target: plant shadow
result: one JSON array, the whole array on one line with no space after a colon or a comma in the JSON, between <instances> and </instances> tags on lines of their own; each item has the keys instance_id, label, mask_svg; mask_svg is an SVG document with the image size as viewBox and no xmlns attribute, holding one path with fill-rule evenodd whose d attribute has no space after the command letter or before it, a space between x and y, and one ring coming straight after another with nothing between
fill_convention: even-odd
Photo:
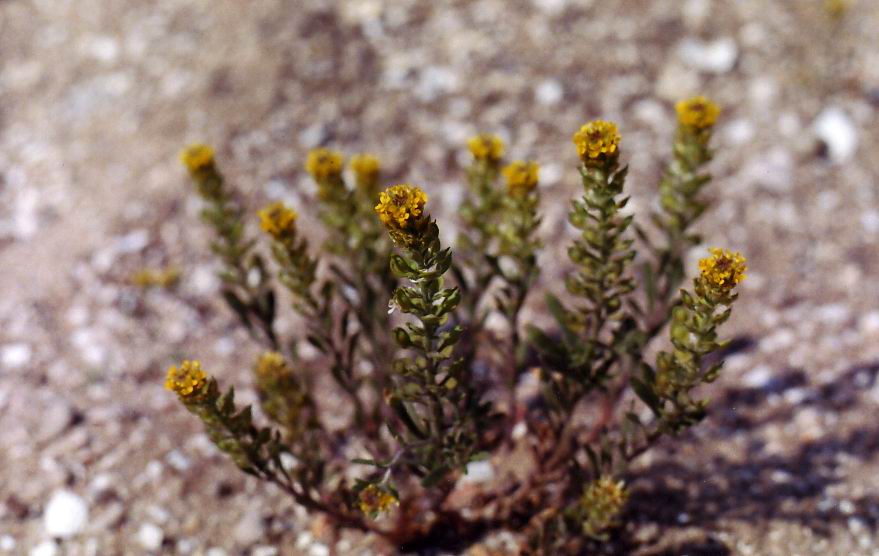
<instances>
[{"instance_id":1,"label":"plant shadow","mask_svg":"<svg viewBox=\"0 0 879 556\"><path fill-rule=\"evenodd\" d=\"M818 414L855 415L866 410L861 395L875 384L879 373L879 362L851 367L835 382L813 387L806 373L798 369L788 369L768 377L757 386L728 388L711 405L709 417L697 433L664 442L655 448L652 462L632 477L632 497L624 521L640 526L651 524L663 531L684 527L700 529L708 539L683 550L683 544L670 552L654 552L622 533L615 554L632 554L636 549L650 555L692 554L729 555L729 550L710 536L732 520L765 525L769 520L794 522L828 538L834 529L856 516L871 530L879 523L879 498L867 495L841 502L826 494L828 488L848 480L841 460L868 460L874 456L879 445L879 423L862 420L860 426L840 427L839 432L821 432L814 441L787 435L782 442L771 447L756 434L733 447L728 440L745 432L749 437L763 427L772 426L785 432L784 425L792 422L798 412L808 409Z\"/></svg>"}]
</instances>

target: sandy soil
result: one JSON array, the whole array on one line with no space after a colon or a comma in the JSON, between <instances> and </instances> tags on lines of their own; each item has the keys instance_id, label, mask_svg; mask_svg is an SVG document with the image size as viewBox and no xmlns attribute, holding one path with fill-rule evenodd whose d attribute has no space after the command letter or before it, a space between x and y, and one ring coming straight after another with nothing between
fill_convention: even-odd
<instances>
[{"instance_id":1,"label":"sandy soil","mask_svg":"<svg viewBox=\"0 0 879 556\"><path fill-rule=\"evenodd\" d=\"M368 554L387 550L352 534L331 545L322 522L313 522L278 493L244 477L223 460L160 382L165 366L183 355L197 356L249 398L245 371L256 350L220 302L197 205L176 157L181 146L196 139L215 144L224 170L256 207L268 199L286 198L308 215L312 188L302 169L305 150L318 144L379 153L393 178L424 184L450 237L454 229L451 209L461 193L464 139L479 129L502 134L515 157L533 157L543 165L545 238L570 237L563 214L577 187L575 154L569 136L587 119L602 117L620 122L635 210L650 208L674 124L673 100L706 92L725 107L715 142L713 208L699 225L707 244L730 246L748 255L751 271L727 334L742 341L710 395L715 401L709 421L679 443L662 445L642 459L621 554L879 555L879 463L878 459L879 359L879 206L876 110L879 105L879 4L857 0L840 20L827 15L821 0L671 0L600 2L589 0L294 0L155 0L0 0L0 352L0 554L206 554L284 554ZM89 523L71 539L53 541L43 516L51 496L65 488L88 508ZM179 289L143 291L128 285L137 268L164 265L183 268ZM548 288L559 290L564 241L553 241L544 256ZM539 295L529 305L530 319L544 318Z\"/></svg>"}]
</instances>

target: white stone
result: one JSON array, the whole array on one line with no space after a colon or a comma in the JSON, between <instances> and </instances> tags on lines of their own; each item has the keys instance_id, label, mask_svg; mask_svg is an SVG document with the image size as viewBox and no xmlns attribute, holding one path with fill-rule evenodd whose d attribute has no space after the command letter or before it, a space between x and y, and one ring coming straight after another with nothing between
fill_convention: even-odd
<instances>
[{"instance_id":1,"label":"white stone","mask_svg":"<svg viewBox=\"0 0 879 556\"><path fill-rule=\"evenodd\" d=\"M872 209L868 209L862 212L860 219L864 232L871 235L879 233L879 211Z\"/></svg>"},{"instance_id":2,"label":"white stone","mask_svg":"<svg viewBox=\"0 0 879 556\"><path fill-rule=\"evenodd\" d=\"M849 161L856 152L858 144L858 135L857 130L851 118L843 111L836 107L830 107L821 112L814 122L813 127L814 132L819 139L827 145L829 157L834 162L839 164Z\"/></svg>"},{"instance_id":3,"label":"white stone","mask_svg":"<svg viewBox=\"0 0 879 556\"><path fill-rule=\"evenodd\" d=\"M0 352L0 360L5 368L11 369L20 368L29 363L32 356L32 349L28 344L22 343L14 343L3 346Z\"/></svg>"},{"instance_id":4,"label":"white stone","mask_svg":"<svg viewBox=\"0 0 879 556\"><path fill-rule=\"evenodd\" d=\"M51 497L46 507L43 518L45 532L49 535L54 537L67 538L75 536L84 529L88 521L88 507L85 501L77 494L68 490L58 490Z\"/></svg>"},{"instance_id":5,"label":"white stone","mask_svg":"<svg viewBox=\"0 0 879 556\"><path fill-rule=\"evenodd\" d=\"M535 89L535 96L537 101L541 104L548 106L552 106L557 104L562 100L564 93L563 86L556 80L552 79L548 79L541 82Z\"/></svg>"},{"instance_id":6,"label":"white stone","mask_svg":"<svg viewBox=\"0 0 879 556\"><path fill-rule=\"evenodd\" d=\"M751 388L761 389L767 386L770 382L772 378L772 369L765 365L759 365L746 374L743 378L743 384Z\"/></svg>"},{"instance_id":7,"label":"white stone","mask_svg":"<svg viewBox=\"0 0 879 556\"><path fill-rule=\"evenodd\" d=\"M162 529L151 523L144 523L138 531L137 536L138 543L146 550L155 551L159 550L161 548L164 538L164 533Z\"/></svg>"},{"instance_id":8,"label":"white stone","mask_svg":"<svg viewBox=\"0 0 879 556\"><path fill-rule=\"evenodd\" d=\"M330 556L330 549L325 545L320 543L316 543L309 547L308 554L310 556Z\"/></svg>"},{"instance_id":9,"label":"white stone","mask_svg":"<svg viewBox=\"0 0 879 556\"><path fill-rule=\"evenodd\" d=\"M490 481L494 478L495 474L493 465L488 461L476 461L468 464L466 470L466 474L461 480L466 483L482 483Z\"/></svg>"},{"instance_id":10,"label":"white stone","mask_svg":"<svg viewBox=\"0 0 879 556\"><path fill-rule=\"evenodd\" d=\"M251 545L263 539L265 533L265 529L261 512L256 508L251 508L240 517L232 532L235 540L242 545L247 546Z\"/></svg>"},{"instance_id":11,"label":"white stone","mask_svg":"<svg viewBox=\"0 0 879 556\"><path fill-rule=\"evenodd\" d=\"M59 552L56 542L46 540L39 544L29 551L29 556L57 556Z\"/></svg>"},{"instance_id":12,"label":"white stone","mask_svg":"<svg viewBox=\"0 0 879 556\"><path fill-rule=\"evenodd\" d=\"M750 141L755 135L755 127L749 120L743 119L739 119L729 122L723 129L723 136L733 145L742 145Z\"/></svg>"},{"instance_id":13,"label":"white stone","mask_svg":"<svg viewBox=\"0 0 879 556\"><path fill-rule=\"evenodd\" d=\"M128 233L116 239L116 248L119 253L125 254L136 253L142 250L148 245L150 240L148 230L140 229Z\"/></svg>"},{"instance_id":14,"label":"white stone","mask_svg":"<svg viewBox=\"0 0 879 556\"><path fill-rule=\"evenodd\" d=\"M269 546L259 546L254 548L251 552L251 556L277 556L279 553L277 548Z\"/></svg>"},{"instance_id":15,"label":"white stone","mask_svg":"<svg viewBox=\"0 0 879 556\"><path fill-rule=\"evenodd\" d=\"M735 65L738 55L738 47L734 39L727 37L705 42L692 38L685 38L678 47L678 55L683 62L694 69L705 72L718 74L730 72Z\"/></svg>"},{"instance_id":16,"label":"white stone","mask_svg":"<svg viewBox=\"0 0 879 556\"><path fill-rule=\"evenodd\" d=\"M223 548L214 547L210 548L206 551L206 556L228 556L228 554Z\"/></svg>"},{"instance_id":17,"label":"white stone","mask_svg":"<svg viewBox=\"0 0 879 556\"><path fill-rule=\"evenodd\" d=\"M15 539L10 535L2 535L0 538L0 550L10 552L15 549L16 545Z\"/></svg>"},{"instance_id":18,"label":"white stone","mask_svg":"<svg viewBox=\"0 0 879 556\"><path fill-rule=\"evenodd\" d=\"M568 0L532 0L533 5L537 8L551 15L560 13L568 6Z\"/></svg>"},{"instance_id":19,"label":"white stone","mask_svg":"<svg viewBox=\"0 0 879 556\"><path fill-rule=\"evenodd\" d=\"M187 471L191 466L191 461L180 451L175 449L168 453L166 457L166 460L170 467L178 471Z\"/></svg>"}]
</instances>

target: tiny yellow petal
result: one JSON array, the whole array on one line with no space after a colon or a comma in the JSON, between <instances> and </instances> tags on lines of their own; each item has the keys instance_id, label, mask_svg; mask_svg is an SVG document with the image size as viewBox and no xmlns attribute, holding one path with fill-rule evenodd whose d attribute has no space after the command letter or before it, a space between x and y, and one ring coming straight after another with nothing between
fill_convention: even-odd
<instances>
[{"instance_id":1,"label":"tiny yellow petal","mask_svg":"<svg viewBox=\"0 0 879 556\"><path fill-rule=\"evenodd\" d=\"M468 148L475 159L493 162L497 162L503 157L505 149L504 143L498 136L489 134L482 134L473 137L468 140Z\"/></svg>"},{"instance_id":2,"label":"tiny yellow petal","mask_svg":"<svg viewBox=\"0 0 879 556\"><path fill-rule=\"evenodd\" d=\"M716 247L710 249L711 256L701 259L699 265L702 280L712 287L727 292L743 281L746 277L745 273L747 269L746 260L740 253L721 249Z\"/></svg>"},{"instance_id":3,"label":"tiny yellow petal","mask_svg":"<svg viewBox=\"0 0 879 556\"><path fill-rule=\"evenodd\" d=\"M258 212L260 220L260 226L263 231L280 241L284 239L292 237L295 233L295 224L298 216L296 212L281 202L277 201L268 205Z\"/></svg>"},{"instance_id":4,"label":"tiny yellow petal","mask_svg":"<svg viewBox=\"0 0 879 556\"><path fill-rule=\"evenodd\" d=\"M683 125L697 129L705 129L711 127L715 124L720 113L719 106L704 96L697 96L692 98L680 101L676 105L676 110L679 122Z\"/></svg>"},{"instance_id":5,"label":"tiny yellow petal","mask_svg":"<svg viewBox=\"0 0 879 556\"><path fill-rule=\"evenodd\" d=\"M202 370L200 361L194 360L186 360L181 363L180 367L172 366L168 369L165 382L165 388L175 393L182 399L192 399L198 395L207 382L207 374Z\"/></svg>"},{"instance_id":6,"label":"tiny yellow petal","mask_svg":"<svg viewBox=\"0 0 879 556\"><path fill-rule=\"evenodd\" d=\"M310 151L308 155L305 167L309 174L317 181L324 181L328 179L340 176L343 168L343 156L338 152L323 148L318 148Z\"/></svg>"},{"instance_id":7,"label":"tiny yellow petal","mask_svg":"<svg viewBox=\"0 0 879 556\"><path fill-rule=\"evenodd\" d=\"M601 120L596 120L583 125L573 136L573 140L581 160L596 159L602 156L614 155L617 151L621 136L615 123Z\"/></svg>"},{"instance_id":8,"label":"tiny yellow petal","mask_svg":"<svg viewBox=\"0 0 879 556\"><path fill-rule=\"evenodd\" d=\"M199 171L208 167L214 162L214 149L208 145L202 144L192 144L187 147L181 152L180 157L181 162L186 166L188 170L192 173Z\"/></svg>"},{"instance_id":9,"label":"tiny yellow petal","mask_svg":"<svg viewBox=\"0 0 879 556\"><path fill-rule=\"evenodd\" d=\"M508 193L514 196L525 195L531 191L537 186L539 167L535 162L517 160L503 168L502 173L507 183Z\"/></svg>"},{"instance_id":10,"label":"tiny yellow petal","mask_svg":"<svg viewBox=\"0 0 879 556\"><path fill-rule=\"evenodd\" d=\"M390 187L380 194L379 203L375 206L375 210L383 224L391 230L406 230L412 228L422 215L428 197L420 188L407 184L402 184Z\"/></svg>"}]
</instances>

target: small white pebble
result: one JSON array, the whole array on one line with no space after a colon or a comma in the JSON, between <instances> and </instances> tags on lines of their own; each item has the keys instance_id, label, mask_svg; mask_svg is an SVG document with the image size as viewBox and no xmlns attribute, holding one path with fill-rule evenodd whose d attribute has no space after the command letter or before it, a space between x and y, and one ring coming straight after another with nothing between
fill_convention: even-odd
<instances>
[{"instance_id":1,"label":"small white pebble","mask_svg":"<svg viewBox=\"0 0 879 556\"><path fill-rule=\"evenodd\" d=\"M310 556L329 556L330 552L329 548L323 544L317 543L312 545L309 549L308 554Z\"/></svg>"},{"instance_id":2,"label":"small white pebble","mask_svg":"<svg viewBox=\"0 0 879 556\"><path fill-rule=\"evenodd\" d=\"M225 550L221 548L213 547L214 548L209 548L206 553L206 556L228 556L228 554Z\"/></svg>"},{"instance_id":3,"label":"small white pebble","mask_svg":"<svg viewBox=\"0 0 879 556\"><path fill-rule=\"evenodd\" d=\"M137 538L140 545L146 550L155 551L160 549L164 538L164 534L161 528L151 523L144 523L138 531Z\"/></svg>"},{"instance_id":4,"label":"small white pebble","mask_svg":"<svg viewBox=\"0 0 879 556\"><path fill-rule=\"evenodd\" d=\"M57 556L59 553L58 547L55 542L46 540L39 544L29 551L29 556Z\"/></svg>"},{"instance_id":5,"label":"small white pebble","mask_svg":"<svg viewBox=\"0 0 879 556\"><path fill-rule=\"evenodd\" d=\"M258 546L253 549L250 556L276 556L279 554L277 548L269 546Z\"/></svg>"},{"instance_id":6,"label":"small white pebble","mask_svg":"<svg viewBox=\"0 0 879 556\"><path fill-rule=\"evenodd\" d=\"M15 549L16 545L15 539L10 535L2 535L0 538L0 550L10 552Z\"/></svg>"},{"instance_id":7,"label":"small white pebble","mask_svg":"<svg viewBox=\"0 0 879 556\"><path fill-rule=\"evenodd\" d=\"M52 537L67 538L75 536L83 530L88 521L88 508L85 502L79 495L67 490L59 490L52 495L46 507L43 518L45 532Z\"/></svg>"},{"instance_id":8,"label":"small white pebble","mask_svg":"<svg viewBox=\"0 0 879 556\"><path fill-rule=\"evenodd\" d=\"M548 106L552 106L558 104L562 99L564 95L564 91L562 85L557 81L552 79L548 79L541 82L535 89L535 96L537 101L541 104Z\"/></svg>"},{"instance_id":9,"label":"small white pebble","mask_svg":"<svg viewBox=\"0 0 879 556\"><path fill-rule=\"evenodd\" d=\"M22 367L28 363L32 356L32 349L28 344L22 343L14 343L3 346L0 352L0 359L5 368L13 369Z\"/></svg>"},{"instance_id":10,"label":"small white pebble","mask_svg":"<svg viewBox=\"0 0 879 556\"><path fill-rule=\"evenodd\" d=\"M818 138L827 145L829 155L831 160L838 164L844 163L850 160L856 152L858 144L858 132L851 118L839 108L831 107L820 113L813 125L813 129Z\"/></svg>"}]
</instances>

